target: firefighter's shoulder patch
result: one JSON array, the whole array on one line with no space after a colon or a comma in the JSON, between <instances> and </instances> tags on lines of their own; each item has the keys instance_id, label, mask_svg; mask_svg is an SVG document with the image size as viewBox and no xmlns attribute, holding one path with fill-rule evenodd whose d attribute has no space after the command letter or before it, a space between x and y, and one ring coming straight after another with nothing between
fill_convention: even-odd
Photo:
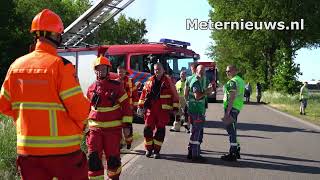
<instances>
[{"instance_id":1,"label":"firefighter's shoulder patch","mask_svg":"<svg viewBox=\"0 0 320 180\"><path fill-rule=\"evenodd\" d=\"M71 62L63 57L60 56L62 61L64 64L64 65L71 64L73 64Z\"/></svg>"}]
</instances>

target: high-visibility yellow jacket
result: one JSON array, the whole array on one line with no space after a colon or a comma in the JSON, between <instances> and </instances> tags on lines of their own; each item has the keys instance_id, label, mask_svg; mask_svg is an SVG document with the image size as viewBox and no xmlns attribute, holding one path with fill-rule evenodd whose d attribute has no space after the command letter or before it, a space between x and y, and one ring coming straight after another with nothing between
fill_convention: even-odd
<instances>
[{"instance_id":1,"label":"high-visibility yellow jacket","mask_svg":"<svg viewBox=\"0 0 320 180\"><path fill-rule=\"evenodd\" d=\"M80 145L84 121L88 115L89 107L89 103L84 96L77 79L75 70L73 66L69 61L58 56L56 48L45 42L38 40L34 51L17 59L10 67L1 89L0 98L0 112L13 117L16 124L17 136L17 154L44 156L49 155L66 154L80 150Z\"/></svg>"}]
</instances>

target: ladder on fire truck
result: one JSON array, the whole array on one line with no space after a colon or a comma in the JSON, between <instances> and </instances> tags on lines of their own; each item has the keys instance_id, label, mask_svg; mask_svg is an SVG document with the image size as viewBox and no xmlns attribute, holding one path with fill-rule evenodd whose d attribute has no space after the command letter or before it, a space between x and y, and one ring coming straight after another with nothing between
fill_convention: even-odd
<instances>
[{"instance_id":1,"label":"ladder on fire truck","mask_svg":"<svg viewBox=\"0 0 320 180\"><path fill-rule=\"evenodd\" d=\"M62 36L63 40L63 46L72 47L76 46L97 30L98 30L101 25L109 20L114 17L124 9L131 4L135 0L100 0L97 2L78 18L71 24L66 28Z\"/></svg>"}]
</instances>

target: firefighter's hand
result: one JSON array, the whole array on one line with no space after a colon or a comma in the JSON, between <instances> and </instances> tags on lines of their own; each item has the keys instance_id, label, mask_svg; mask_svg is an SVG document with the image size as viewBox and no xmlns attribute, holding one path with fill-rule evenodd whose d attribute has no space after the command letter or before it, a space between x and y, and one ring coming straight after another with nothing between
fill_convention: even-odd
<instances>
[{"instance_id":1,"label":"firefighter's hand","mask_svg":"<svg viewBox=\"0 0 320 180\"><path fill-rule=\"evenodd\" d=\"M123 126L123 132L125 137L132 135L133 131L133 128L131 123L124 123Z\"/></svg>"},{"instance_id":2,"label":"firefighter's hand","mask_svg":"<svg viewBox=\"0 0 320 180\"><path fill-rule=\"evenodd\" d=\"M144 108L138 108L137 111L137 116L139 117L143 117L145 110Z\"/></svg>"},{"instance_id":3,"label":"firefighter's hand","mask_svg":"<svg viewBox=\"0 0 320 180\"><path fill-rule=\"evenodd\" d=\"M125 139L125 140L127 144L127 149L130 149L131 148L131 144L133 140L133 131L132 124L130 123L124 123L123 128L123 132Z\"/></svg>"}]
</instances>

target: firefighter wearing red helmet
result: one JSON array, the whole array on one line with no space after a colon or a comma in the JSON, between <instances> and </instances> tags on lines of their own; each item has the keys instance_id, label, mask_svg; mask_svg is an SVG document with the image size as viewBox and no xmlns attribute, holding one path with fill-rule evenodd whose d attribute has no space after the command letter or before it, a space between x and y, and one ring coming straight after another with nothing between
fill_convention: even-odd
<instances>
[{"instance_id":1,"label":"firefighter wearing red helmet","mask_svg":"<svg viewBox=\"0 0 320 180\"><path fill-rule=\"evenodd\" d=\"M179 107L179 97L170 77L164 74L164 69L161 63L156 63L154 66L154 71L155 75L149 78L144 87L139 100L137 114L140 116L144 115L145 124L144 131L145 144L146 154L147 157L151 157L152 153L154 153L154 158L156 159L160 158L160 153L161 147L165 137L165 126L169 121L170 117L170 113L173 111L177 112Z\"/></svg>"},{"instance_id":2,"label":"firefighter wearing red helmet","mask_svg":"<svg viewBox=\"0 0 320 180\"><path fill-rule=\"evenodd\" d=\"M127 94L121 86L120 82L109 79L109 73L111 66L110 61L105 57L101 56L94 61L94 69L97 79L88 89L87 96L91 103L91 110L88 119L89 132L87 137L88 155L89 172L88 174L90 179L101 178L103 179L104 175L104 167L102 163L102 154L105 154L107 165L107 174L109 178L114 180L119 178L121 171L120 146L120 142L122 135L122 128L123 130L132 134L132 109L130 108L129 99Z\"/></svg>"},{"instance_id":3,"label":"firefighter wearing red helmet","mask_svg":"<svg viewBox=\"0 0 320 180\"><path fill-rule=\"evenodd\" d=\"M31 32L34 33L36 42L34 51L15 60L9 69L0 93L0 112L13 117L16 125L17 135L17 154L18 152L17 164L21 172L21 176L23 180L40 179L78 179L84 180L88 179L87 171L88 169L86 155L80 150L80 146L84 121L88 116L89 103L83 95L82 91L78 82L75 77L76 72L71 62L58 56L56 47L61 43L61 34L64 29L63 24L59 16L48 9L45 9L34 17L31 28Z\"/></svg>"}]
</instances>

